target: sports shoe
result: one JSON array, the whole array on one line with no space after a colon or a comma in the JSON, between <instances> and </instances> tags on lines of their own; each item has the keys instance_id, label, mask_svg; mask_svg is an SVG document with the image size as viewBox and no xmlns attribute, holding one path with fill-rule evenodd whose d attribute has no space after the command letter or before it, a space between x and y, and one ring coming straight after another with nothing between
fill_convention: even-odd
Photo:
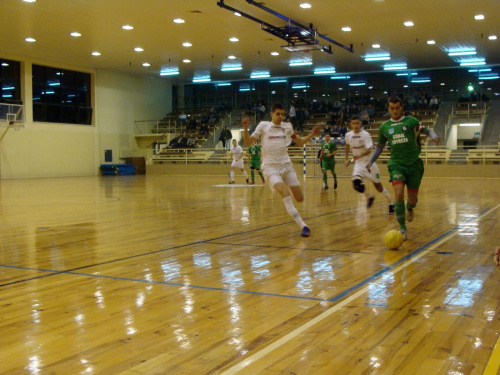
<instances>
[{"instance_id":1,"label":"sports shoe","mask_svg":"<svg viewBox=\"0 0 500 375\"><path fill-rule=\"evenodd\" d=\"M324 187L324 190L328 190L329 188L326 184Z\"/></svg>"},{"instance_id":2,"label":"sports shoe","mask_svg":"<svg viewBox=\"0 0 500 375\"><path fill-rule=\"evenodd\" d=\"M247 184L249 184L249 179L246 179Z\"/></svg>"},{"instance_id":3,"label":"sports shoe","mask_svg":"<svg viewBox=\"0 0 500 375\"><path fill-rule=\"evenodd\" d=\"M402 235L404 240L406 241L408 239L407 235L407 231L405 229L401 229L400 232Z\"/></svg>"},{"instance_id":4,"label":"sports shoe","mask_svg":"<svg viewBox=\"0 0 500 375\"><path fill-rule=\"evenodd\" d=\"M334 185L334 189L337 189L337 184L335 181Z\"/></svg>"},{"instance_id":5,"label":"sports shoe","mask_svg":"<svg viewBox=\"0 0 500 375\"><path fill-rule=\"evenodd\" d=\"M255 182L253 181L248 184L252 185L255 185Z\"/></svg>"},{"instance_id":6,"label":"sports shoe","mask_svg":"<svg viewBox=\"0 0 500 375\"><path fill-rule=\"evenodd\" d=\"M309 237L310 235L310 229L306 226L304 227L303 228L301 234L302 237Z\"/></svg>"},{"instance_id":7,"label":"sports shoe","mask_svg":"<svg viewBox=\"0 0 500 375\"><path fill-rule=\"evenodd\" d=\"M410 210L412 211L407 211L406 216L406 218L408 222L412 222L414 218L414 210Z\"/></svg>"},{"instance_id":8,"label":"sports shoe","mask_svg":"<svg viewBox=\"0 0 500 375\"><path fill-rule=\"evenodd\" d=\"M234 181L229 181L229 184L234 184L236 182Z\"/></svg>"},{"instance_id":9,"label":"sports shoe","mask_svg":"<svg viewBox=\"0 0 500 375\"><path fill-rule=\"evenodd\" d=\"M390 204L389 207L389 212L387 212L391 215L395 213L395 206L394 204Z\"/></svg>"},{"instance_id":10,"label":"sports shoe","mask_svg":"<svg viewBox=\"0 0 500 375\"><path fill-rule=\"evenodd\" d=\"M367 208L371 208L371 206L372 206L375 199L375 197L371 196L368 199Z\"/></svg>"}]
</instances>

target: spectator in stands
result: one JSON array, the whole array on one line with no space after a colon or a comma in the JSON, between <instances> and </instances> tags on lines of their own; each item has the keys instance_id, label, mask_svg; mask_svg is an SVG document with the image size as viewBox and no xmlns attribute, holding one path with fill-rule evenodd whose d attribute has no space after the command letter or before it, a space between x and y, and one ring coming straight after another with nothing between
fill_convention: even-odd
<instances>
[{"instance_id":1,"label":"spectator in stands","mask_svg":"<svg viewBox=\"0 0 500 375\"><path fill-rule=\"evenodd\" d=\"M362 125L368 125L370 121L370 116L369 116L367 111L365 110L362 115L361 118Z\"/></svg>"},{"instance_id":2,"label":"spectator in stands","mask_svg":"<svg viewBox=\"0 0 500 375\"><path fill-rule=\"evenodd\" d=\"M295 129L296 125L297 119L296 116L297 116L295 106L293 102L293 100L290 104L289 115L290 122Z\"/></svg>"},{"instance_id":3,"label":"spectator in stands","mask_svg":"<svg viewBox=\"0 0 500 375\"><path fill-rule=\"evenodd\" d=\"M232 134L228 126L226 126L221 132L220 137L221 138L219 138L223 145L223 147L225 150L229 150L231 146Z\"/></svg>"},{"instance_id":4,"label":"spectator in stands","mask_svg":"<svg viewBox=\"0 0 500 375\"><path fill-rule=\"evenodd\" d=\"M423 94L420 98L419 103L419 109L426 109L427 107L427 105L428 103L426 98Z\"/></svg>"},{"instance_id":5,"label":"spectator in stands","mask_svg":"<svg viewBox=\"0 0 500 375\"><path fill-rule=\"evenodd\" d=\"M342 126L340 130L340 136L341 138L345 138L345 136L347 132L347 128L344 126Z\"/></svg>"},{"instance_id":6,"label":"spectator in stands","mask_svg":"<svg viewBox=\"0 0 500 375\"><path fill-rule=\"evenodd\" d=\"M178 147L182 148L186 148L187 146L187 142L188 140L185 134L182 134L182 135L178 144Z\"/></svg>"},{"instance_id":7,"label":"spectator in stands","mask_svg":"<svg viewBox=\"0 0 500 375\"><path fill-rule=\"evenodd\" d=\"M169 143L168 148L175 148L179 146L179 142L180 140L179 136L177 136L172 139L171 140Z\"/></svg>"},{"instance_id":8,"label":"spectator in stands","mask_svg":"<svg viewBox=\"0 0 500 375\"><path fill-rule=\"evenodd\" d=\"M369 104L367 108L366 109L367 112L370 117L373 117L375 113L375 108L371 105L373 104Z\"/></svg>"},{"instance_id":9,"label":"spectator in stands","mask_svg":"<svg viewBox=\"0 0 500 375\"><path fill-rule=\"evenodd\" d=\"M305 122L306 118L305 108L304 107L300 107L297 111L297 131L302 132L304 131L303 126Z\"/></svg>"},{"instance_id":10,"label":"spectator in stands","mask_svg":"<svg viewBox=\"0 0 500 375\"><path fill-rule=\"evenodd\" d=\"M329 124L333 126L333 125L337 124L340 116L336 110L334 110L330 117L330 121L327 123Z\"/></svg>"},{"instance_id":11,"label":"spectator in stands","mask_svg":"<svg viewBox=\"0 0 500 375\"><path fill-rule=\"evenodd\" d=\"M189 122L187 129L194 130L196 130L197 126L197 122L195 117L193 117Z\"/></svg>"},{"instance_id":12,"label":"spectator in stands","mask_svg":"<svg viewBox=\"0 0 500 375\"><path fill-rule=\"evenodd\" d=\"M202 123L201 125L199 134L202 135L208 135L209 133L209 129L207 124L206 123Z\"/></svg>"},{"instance_id":13,"label":"spectator in stands","mask_svg":"<svg viewBox=\"0 0 500 375\"><path fill-rule=\"evenodd\" d=\"M432 96L432 97L429 103L431 109L438 109L439 102L436 96Z\"/></svg>"},{"instance_id":14,"label":"spectator in stands","mask_svg":"<svg viewBox=\"0 0 500 375\"><path fill-rule=\"evenodd\" d=\"M340 135L341 128L340 125L336 124L335 124L333 128L331 130L331 136L335 138L339 137Z\"/></svg>"},{"instance_id":15,"label":"spectator in stands","mask_svg":"<svg viewBox=\"0 0 500 375\"><path fill-rule=\"evenodd\" d=\"M328 134L329 135L331 136L332 134L332 128L331 130L330 125L328 122L321 136L323 137Z\"/></svg>"},{"instance_id":16,"label":"spectator in stands","mask_svg":"<svg viewBox=\"0 0 500 375\"><path fill-rule=\"evenodd\" d=\"M181 125L185 125L187 122L187 116L184 111L183 111L179 117L179 122L180 120Z\"/></svg>"},{"instance_id":17,"label":"spectator in stands","mask_svg":"<svg viewBox=\"0 0 500 375\"><path fill-rule=\"evenodd\" d=\"M196 144L196 138L192 135L187 139L187 143L186 146L189 147L194 147Z\"/></svg>"}]
</instances>

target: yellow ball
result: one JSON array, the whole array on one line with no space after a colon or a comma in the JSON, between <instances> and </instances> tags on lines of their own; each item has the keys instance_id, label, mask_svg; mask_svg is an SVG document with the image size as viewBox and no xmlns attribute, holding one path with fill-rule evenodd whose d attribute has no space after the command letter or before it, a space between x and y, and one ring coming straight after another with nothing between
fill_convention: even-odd
<instances>
[{"instance_id":1,"label":"yellow ball","mask_svg":"<svg viewBox=\"0 0 500 375\"><path fill-rule=\"evenodd\" d=\"M395 230L390 230L385 234L384 238L384 242L387 247L392 250L398 249L403 243L404 241L402 234L399 231Z\"/></svg>"}]
</instances>

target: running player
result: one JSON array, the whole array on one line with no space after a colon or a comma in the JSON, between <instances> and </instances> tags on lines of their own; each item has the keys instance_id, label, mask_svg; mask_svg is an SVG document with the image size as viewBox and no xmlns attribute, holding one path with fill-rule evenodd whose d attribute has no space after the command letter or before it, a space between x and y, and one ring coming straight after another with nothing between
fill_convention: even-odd
<instances>
[{"instance_id":1,"label":"running player","mask_svg":"<svg viewBox=\"0 0 500 375\"><path fill-rule=\"evenodd\" d=\"M391 96L388 101L388 110L392 118L380 126L378 137L378 142L366 167L370 172L370 168L380 155L388 141L391 148L391 154L388 166L390 177L395 193L395 209L397 220L400 225L400 231L406 241L407 236L406 217L410 223L414 218L414 209L418 200L418 191L424 171L424 166L422 161L419 157L421 151L420 138L420 134L423 133L427 135L431 141L439 145L440 139L431 129L425 128L417 118L403 116L403 104L401 99L396 96ZM408 199L406 205L407 212L405 215L405 194L404 190L405 184L407 187L407 195Z\"/></svg>"},{"instance_id":2,"label":"running player","mask_svg":"<svg viewBox=\"0 0 500 375\"><path fill-rule=\"evenodd\" d=\"M244 168L244 153L241 147L237 144L237 140L233 138L232 142L232 146L230 150L233 160L231 165L231 169L230 173L231 177L231 182L230 180L229 184L233 184L235 183L234 178L234 172L235 168L239 168L240 170L244 175L246 179L246 182L249 183L249 179L246 171Z\"/></svg>"},{"instance_id":3,"label":"running player","mask_svg":"<svg viewBox=\"0 0 500 375\"><path fill-rule=\"evenodd\" d=\"M362 122L358 116L352 116L350 120L351 131L346 134L345 139L346 143L345 148L345 164L346 168L350 164L349 157L349 153L352 148L354 167L352 175L352 179L354 190L364 194L367 199L367 208L371 207L375 199L370 190L364 185L364 179L370 180L373 184L377 191L381 193L387 200L389 204L389 214L394 214L395 208L390 195L386 188L381 183L379 170L376 162L372 165L369 173L365 166L369 159L373 142L370 134L361 128Z\"/></svg>"},{"instance_id":4,"label":"running player","mask_svg":"<svg viewBox=\"0 0 500 375\"><path fill-rule=\"evenodd\" d=\"M334 179L334 189L337 189L337 176L335 172L335 156L338 152L337 145L333 142L331 142L331 136L327 132L324 136L324 140L321 145L321 153L320 157L323 176L324 185L324 189L328 191L327 171L330 170Z\"/></svg>"},{"instance_id":5,"label":"running player","mask_svg":"<svg viewBox=\"0 0 500 375\"><path fill-rule=\"evenodd\" d=\"M261 178L263 183L265 183L265 179L261 171L260 172L261 164L261 150L260 146L256 143L248 148L248 151L251 157L250 162L251 176L251 180L250 184L255 184L255 175L254 170L258 170L257 171Z\"/></svg>"},{"instance_id":6,"label":"running player","mask_svg":"<svg viewBox=\"0 0 500 375\"><path fill-rule=\"evenodd\" d=\"M290 123L282 122L285 117L283 104L277 103L272 106L271 111L272 122L264 121L260 122L251 136L248 132L248 128L250 123L250 118L246 115L242 121L244 132L245 145L249 146L254 144L258 139L262 139L262 167L265 178L273 191L277 191L282 198L286 209L289 214L296 222L302 230L301 237L310 237L310 230L301 217L293 203L291 195L293 195L296 201L301 202L305 199L293 165L288 154L287 148L293 140L297 146L302 146L308 142L314 135L320 135L320 129L317 125L313 131L306 136L300 137L295 133Z\"/></svg>"}]
</instances>

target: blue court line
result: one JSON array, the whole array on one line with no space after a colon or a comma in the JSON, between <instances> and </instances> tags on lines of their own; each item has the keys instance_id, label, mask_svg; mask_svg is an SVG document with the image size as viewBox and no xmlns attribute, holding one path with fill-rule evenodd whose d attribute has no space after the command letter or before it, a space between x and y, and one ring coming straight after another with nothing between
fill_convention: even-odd
<instances>
[{"instance_id":1,"label":"blue court line","mask_svg":"<svg viewBox=\"0 0 500 375\"><path fill-rule=\"evenodd\" d=\"M188 287L207 290L230 292L248 294L270 296L296 299L322 301L329 302L336 302L341 299L387 272L425 249L448 235L456 231L470 221L476 219L491 208L487 208L479 213L476 217L467 219L463 224L458 225L405 256L390 266L386 267L341 293L329 299L325 299L313 297L307 297L267 293L258 292L234 289L210 287L186 284L157 281L150 281L146 280L111 276L81 273L70 271L59 271L16 266L0 265L0 267L50 272L54 272L51 274L37 277L37 278L54 275L65 274L77 275L82 276L103 278L115 280L147 283L173 286ZM3 286L18 283L18 281L12 283L0 285ZM177 247L183 247L188 245L182 245ZM81 268L87 268L90 266L80 267ZM110 261L102 264L114 262ZM200 241L202 243L207 241ZM163 250L158 250L158 252Z\"/></svg>"}]
</instances>

